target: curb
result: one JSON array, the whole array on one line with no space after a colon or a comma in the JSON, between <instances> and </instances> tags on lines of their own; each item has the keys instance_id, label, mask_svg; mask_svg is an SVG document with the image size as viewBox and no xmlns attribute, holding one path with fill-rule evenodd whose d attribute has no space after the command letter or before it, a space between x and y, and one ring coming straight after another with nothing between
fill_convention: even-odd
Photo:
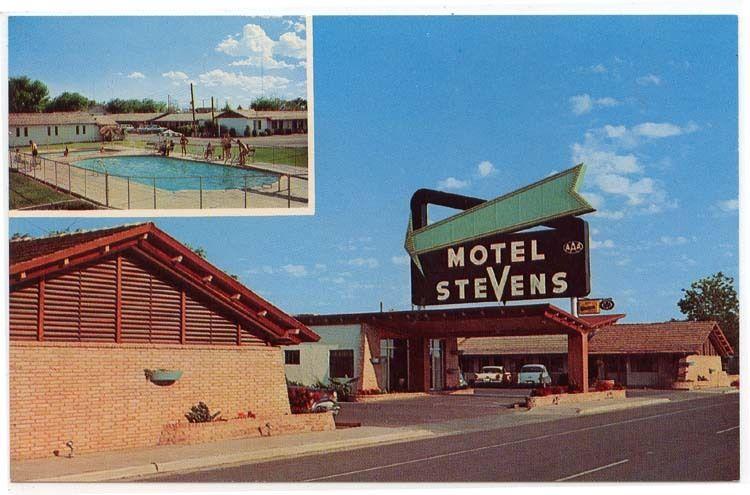
<instances>
[{"instance_id":1,"label":"curb","mask_svg":"<svg viewBox=\"0 0 750 495\"><path fill-rule=\"evenodd\" d=\"M637 402L613 404L602 405L585 408L576 408L576 414L581 415L585 415L616 411L642 407L672 402L669 398L654 398L652 399L648 399L640 400Z\"/></svg>"},{"instance_id":2,"label":"curb","mask_svg":"<svg viewBox=\"0 0 750 495\"><path fill-rule=\"evenodd\" d=\"M408 432L367 437L360 439L351 439L317 443L290 448L280 447L258 452L249 452L184 459L162 462L152 462L134 466L37 479L20 480L16 482L30 483L35 482L93 482L108 481L174 472L178 471L182 472L198 470L241 463L255 463L329 452L350 450L371 445L383 445L427 438L436 435L426 430L417 430Z\"/></svg>"}]
</instances>

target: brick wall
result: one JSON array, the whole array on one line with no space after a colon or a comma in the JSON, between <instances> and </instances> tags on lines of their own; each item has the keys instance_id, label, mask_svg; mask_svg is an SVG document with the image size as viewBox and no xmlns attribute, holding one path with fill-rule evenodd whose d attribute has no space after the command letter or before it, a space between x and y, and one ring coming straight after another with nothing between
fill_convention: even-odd
<instances>
[{"instance_id":1,"label":"brick wall","mask_svg":"<svg viewBox=\"0 0 750 495\"><path fill-rule=\"evenodd\" d=\"M9 350L10 447L12 459L26 459L52 456L55 449L66 452L65 442L72 439L76 453L121 449L157 445L163 427L167 424L185 420L184 414L199 401L205 402L212 412L220 410L226 419L234 418L239 411L252 411L259 418L277 418L290 412L280 348L266 347L87 343L11 342ZM169 386L159 386L147 381L144 372L148 367L183 370L181 379Z\"/></svg>"}]
</instances>

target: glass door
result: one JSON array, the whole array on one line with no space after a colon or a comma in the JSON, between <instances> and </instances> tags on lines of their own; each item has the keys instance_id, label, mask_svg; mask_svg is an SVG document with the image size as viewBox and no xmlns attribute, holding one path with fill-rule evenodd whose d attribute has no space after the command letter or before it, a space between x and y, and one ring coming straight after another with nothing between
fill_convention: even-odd
<instances>
[{"instance_id":1,"label":"glass door","mask_svg":"<svg viewBox=\"0 0 750 495\"><path fill-rule=\"evenodd\" d=\"M444 379L445 367L445 341L442 339L430 339L429 347L430 351L430 363L431 367L430 380L430 390L440 390L444 389L445 383Z\"/></svg>"}]
</instances>

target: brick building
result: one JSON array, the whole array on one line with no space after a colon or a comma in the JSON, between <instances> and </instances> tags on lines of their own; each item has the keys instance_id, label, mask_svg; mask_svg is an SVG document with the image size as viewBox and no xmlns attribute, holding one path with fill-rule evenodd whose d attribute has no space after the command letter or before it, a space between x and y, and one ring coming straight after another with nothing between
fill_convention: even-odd
<instances>
[{"instance_id":1,"label":"brick building","mask_svg":"<svg viewBox=\"0 0 750 495\"><path fill-rule=\"evenodd\" d=\"M238 411L251 411L261 419L282 423L291 419L280 345L316 341L319 337L299 321L283 312L148 222L86 232L10 241L10 347L10 446L12 459L52 456L53 450L67 451L65 443L72 440L76 453L157 445L166 427L185 420L184 416L199 400L230 418ZM178 380L159 384L148 370L166 370L182 372Z\"/></svg>"}]
</instances>

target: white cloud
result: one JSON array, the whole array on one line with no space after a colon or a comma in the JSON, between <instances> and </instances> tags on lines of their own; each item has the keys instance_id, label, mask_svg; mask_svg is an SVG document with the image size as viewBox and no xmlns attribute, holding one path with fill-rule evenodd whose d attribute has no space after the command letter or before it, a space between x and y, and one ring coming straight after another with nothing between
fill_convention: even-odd
<instances>
[{"instance_id":1,"label":"white cloud","mask_svg":"<svg viewBox=\"0 0 750 495\"><path fill-rule=\"evenodd\" d=\"M630 213L655 214L677 206L677 202L671 199L659 181L647 174L646 166L634 151L646 140L665 139L698 130L698 126L692 123L682 126L670 123L659 123L647 122L630 127L619 125L607 125L587 131L582 142L574 143L571 147L573 162L587 164L591 190L587 191L585 195L597 210L596 215L602 218L619 219ZM651 165L656 166L665 159L661 158ZM608 209L604 209L605 202L613 205Z\"/></svg>"},{"instance_id":2,"label":"white cloud","mask_svg":"<svg viewBox=\"0 0 750 495\"><path fill-rule=\"evenodd\" d=\"M376 268L380 265L377 259L370 257L365 258L361 257L357 258L351 259L347 261L347 265L355 266L371 268Z\"/></svg>"},{"instance_id":3,"label":"white cloud","mask_svg":"<svg viewBox=\"0 0 750 495\"><path fill-rule=\"evenodd\" d=\"M304 265L288 264L281 267L282 270L289 275L296 277L303 277L308 275L307 269Z\"/></svg>"},{"instance_id":4,"label":"white cloud","mask_svg":"<svg viewBox=\"0 0 750 495\"><path fill-rule=\"evenodd\" d=\"M590 67L589 70L594 73L606 73L607 69L603 64L599 63Z\"/></svg>"},{"instance_id":5,"label":"white cloud","mask_svg":"<svg viewBox=\"0 0 750 495\"><path fill-rule=\"evenodd\" d=\"M477 165L477 169L479 176L483 177L487 177L495 172L495 167L490 161L484 160Z\"/></svg>"},{"instance_id":6,"label":"white cloud","mask_svg":"<svg viewBox=\"0 0 750 495\"><path fill-rule=\"evenodd\" d=\"M409 265L411 258L407 255L403 255L401 256L392 256L391 259L392 263L396 265L402 266Z\"/></svg>"},{"instance_id":7,"label":"white cloud","mask_svg":"<svg viewBox=\"0 0 750 495\"><path fill-rule=\"evenodd\" d=\"M610 249L615 247L615 243L610 239L606 239L608 240L600 241L592 240L590 244L590 249Z\"/></svg>"},{"instance_id":8,"label":"white cloud","mask_svg":"<svg viewBox=\"0 0 750 495\"><path fill-rule=\"evenodd\" d=\"M454 177L449 177L445 179L438 182L437 189L462 189L468 187L470 183L469 181L460 180Z\"/></svg>"},{"instance_id":9,"label":"white cloud","mask_svg":"<svg viewBox=\"0 0 750 495\"><path fill-rule=\"evenodd\" d=\"M264 89L277 91L285 89L289 85L290 80L286 78L277 76L247 76L240 72L228 72L220 69L216 69L199 75L198 78L201 84L207 87L229 87L237 88L252 96L261 95Z\"/></svg>"},{"instance_id":10,"label":"white cloud","mask_svg":"<svg viewBox=\"0 0 750 495\"><path fill-rule=\"evenodd\" d=\"M688 239L683 236L660 236L660 242L661 244L669 246L682 245L687 243Z\"/></svg>"},{"instance_id":11,"label":"white cloud","mask_svg":"<svg viewBox=\"0 0 750 495\"><path fill-rule=\"evenodd\" d=\"M659 76L652 74L646 74L648 75L641 76L636 79L637 84L644 86L649 85L659 85L663 82Z\"/></svg>"},{"instance_id":12,"label":"white cloud","mask_svg":"<svg viewBox=\"0 0 750 495\"><path fill-rule=\"evenodd\" d=\"M670 123L657 123L647 122L634 126L632 130L636 135L655 139L675 136L695 132L698 128L697 124L691 123L683 127Z\"/></svg>"},{"instance_id":13,"label":"white cloud","mask_svg":"<svg viewBox=\"0 0 750 495\"><path fill-rule=\"evenodd\" d=\"M736 199L730 199L717 201L716 206L721 210L725 212L733 212L739 210L739 200L735 198Z\"/></svg>"},{"instance_id":14,"label":"white cloud","mask_svg":"<svg viewBox=\"0 0 750 495\"><path fill-rule=\"evenodd\" d=\"M610 97L593 98L589 94L585 94L577 95L569 98L569 104L570 102L572 112L576 115L582 115L590 112L597 107L610 107L618 105L619 101L614 98Z\"/></svg>"},{"instance_id":15,"label":"white cloud","mask_svg":"<svg viewBox=\"0 0 750 495\"><path fill-rule=\"evenodd\" d=\"M300 37L295 32L288 32L281 35L274 49L274 53L278 55L291 58L302 59L306 58L306 40Z\"/></svg>"},{"instance_id":16,"label":"white cloud","mask_svg":"<svg viewBox=\"0 0 750 495\"><path fill-rule=\"evenodd\" d=\"M190 80L189 76L185 72L172 70L172 71L167 72L160 74L165 78L171 80L173 85L177 86L185 84L193 83L195 81Z\"/></svg>"},{"instance_id":17,"label":"white cloud","mask_svg":"<svg viewBox=\"0 0 750 495\"><path fill-rule=\"evenodd\" d=\"M127 78L134 79L145 79L146 77L143 73L136 71L134 71L127 76Z\"/></svg>"},{"instance_id":18,"label":"white cloud","mask_svg":"<svg viewBox=\"0 0 750 495\"><path fill-rule=\"evenodd\" d=\"M266 69L288 69L300 66L297 62L291 63L274 57L301 59L306 59L306 39L300 37L297 33L301 33L305 31L304 24L285 19L284 25L295 30L281 34L278 40L272 39L259 24L248 24L243 27L242 33L228 36L216 46L216 51L235 57L244 57L240 60L231 62L232 66L262 66Z\"/></svg>"}]
</instances>

